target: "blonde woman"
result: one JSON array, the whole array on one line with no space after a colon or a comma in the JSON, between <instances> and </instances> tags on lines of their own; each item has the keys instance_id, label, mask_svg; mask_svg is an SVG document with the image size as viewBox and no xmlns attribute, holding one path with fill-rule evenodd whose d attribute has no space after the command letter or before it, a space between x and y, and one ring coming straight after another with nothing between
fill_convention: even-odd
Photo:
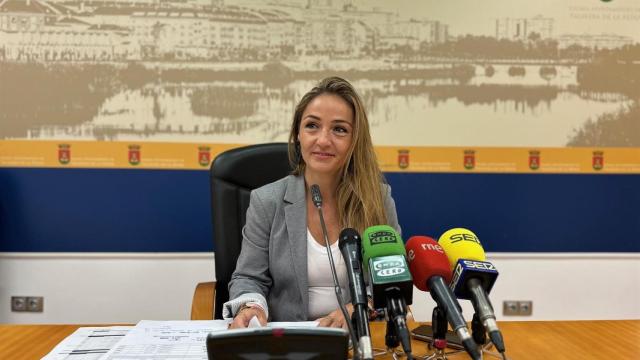
<instances>
[{"instance_id":1,"label":"blonde woman","mask_svg":"<svg viewBox=\"0 0 640 360\"><path fill-rule=\"evenodd\" d=\"M394 200L378 166L370 134L368 120L362 101L350 83L338 77L331 77L323 80L303 97L296 107L289 138L289 157L294 169L291 175L255 190L251 194L243 235L242 249L229 285L230 301L224 304L223 318L233 318L232 328L244 328L255 315L263 325L268 321L298 321L317 320L321 326L346 328L346 322L338 307L318 213L311 200L310 187L314 184L319 185L323 199L323 213L342 291L345 296L349 295L348 282L345 265L338 248L338 237L341 230L349 226L361 232L369 226L387 224L399 230ZM348 310L353 311L349 303Z\"/></svg>"}]
</instances>

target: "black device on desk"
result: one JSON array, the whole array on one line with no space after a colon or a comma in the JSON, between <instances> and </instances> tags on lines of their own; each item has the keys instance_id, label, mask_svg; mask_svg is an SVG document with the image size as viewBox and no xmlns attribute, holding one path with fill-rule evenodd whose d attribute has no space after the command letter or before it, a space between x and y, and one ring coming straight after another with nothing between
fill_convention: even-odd
<instances>
[{"instance_id":1,"label":"black device on desk","mask_svg":"<svg viewBox=\"0 0 640 360\"><path fill-rule=\"evenodd\" d=\"M421 325L411 331L412 337L418 340L429 342L433 341L433 336L432 327L429 325ZM447 347L455 349L464 349L464 348L459 338L455 332L449 330L446 334Z\"/></svg>"},{"instance_id":2,"label":"black device on desk","mask_svg":"<svg viewBox=\"0 0 640 360\"><path fill-rule=\"evenodd\" d=\"M281 359L294 360L311 359L315 360L348 359L348 349L349 335L345 330L336 328L280 328L263 327L257 328L227 330L210 333L206 341L208 360L255 359Z\"/></svg>"}]
</instances>

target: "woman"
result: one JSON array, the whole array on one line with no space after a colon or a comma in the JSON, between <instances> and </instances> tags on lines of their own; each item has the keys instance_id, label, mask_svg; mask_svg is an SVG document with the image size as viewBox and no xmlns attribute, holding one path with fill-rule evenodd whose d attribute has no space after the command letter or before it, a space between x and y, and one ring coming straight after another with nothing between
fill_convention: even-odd
<instances>
[{"instance_id":1,"label":"woman","mask_svg":"<svg viewBox=\"0 0 640 360\"><path fill-rule=\"evenodd\" d=\"M383 185L383 178L378 166L370 135L368 121L361 99L346 80L336 77L331 77L323 80L302 98L295 110L289 138L289 158L294 170L291 175L255 190L251 194L243 235L242 250L229 285L230 301L224 304L223 318L234 318L231 328L244 328L255 315L264 326L267 321L295 321L318 320L320 326L347 327L336 299L318 213L311 200L310 185L318 184L323 198L323 214L343 294L349 294L345 265L338 249L337 239L342 228L351 227L361 232L372 225L388 224L400 231L394 202L388 185Z\"/></svg>"}]
</instances>

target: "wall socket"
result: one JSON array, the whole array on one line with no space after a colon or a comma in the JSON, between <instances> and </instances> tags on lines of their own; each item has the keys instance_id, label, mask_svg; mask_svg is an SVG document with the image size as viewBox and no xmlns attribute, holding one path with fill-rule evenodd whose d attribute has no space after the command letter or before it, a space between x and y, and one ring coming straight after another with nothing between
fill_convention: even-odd
<instances>
[{"instance_id":1,"label":"wall socket","mask_svg":"<svg viewBox=\"0 0 640 360\"><path fill-rule=\"evenodd\" d=\"M44 297L31 296L27 297L23 296L11 296L11 311L16 312L43 312Z\"/></svg>"},{"instance_id":2,"label":"wall socket","mask_svg":"<svg viewBox=\"0 0 640 360\"><path fill-rule=\"evenodd\" d=\"M528 300L508 300L503 302L503 316L531 316L532 314L533 302Z\"/></svg>"}]
</instances>

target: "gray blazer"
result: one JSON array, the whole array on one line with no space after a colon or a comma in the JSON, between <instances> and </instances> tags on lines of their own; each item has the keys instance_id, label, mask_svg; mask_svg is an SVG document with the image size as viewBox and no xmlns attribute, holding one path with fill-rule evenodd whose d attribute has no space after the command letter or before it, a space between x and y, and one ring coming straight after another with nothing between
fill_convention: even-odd
<instances>
[{"instance_id":1,"label":"gray blazer","mask_svg":"<svg viewBox=\"0 0 640 360\"><path fill-rule=\"evenodd\" d=\"M248 302L254 302L264 306L270 321L307 321L308 317L307 230L307 208L305 198L305 184L304 177L291 175L266 185L251 192L250 201L246 216L246 223L243 229L242 249L229 285L230 301L224 304L223 314L225 318L233 317L240 306ZM394 201L391 196L390 186L385 184L383 188L384 205L389 225L400 231Z\"/></svg>"}]
</instances>

